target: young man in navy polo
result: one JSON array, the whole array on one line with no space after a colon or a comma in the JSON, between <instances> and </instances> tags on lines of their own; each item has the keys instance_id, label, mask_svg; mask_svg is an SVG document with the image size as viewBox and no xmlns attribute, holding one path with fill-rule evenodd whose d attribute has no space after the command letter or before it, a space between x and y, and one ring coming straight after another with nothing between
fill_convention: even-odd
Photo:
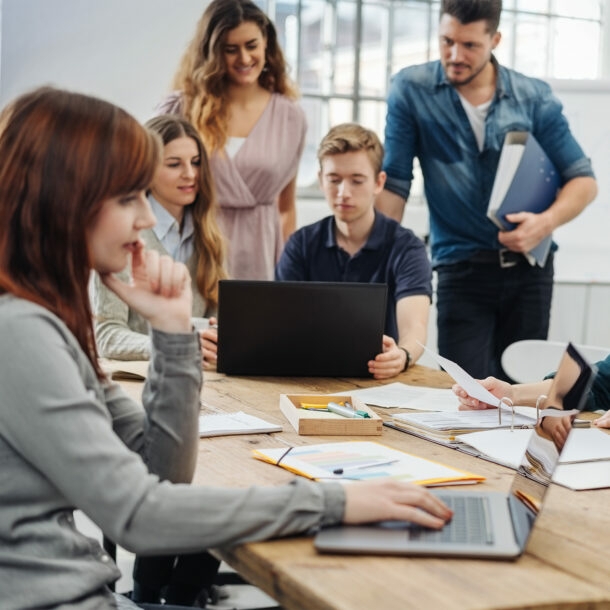
<instances>
[{"instance_id":1,"label":"young man in navy polo","mask_svg":"<svg viewBox=\"0 0 610 610\"><path fill-rule=\"evenodd\" d=\"M375 198L384 187L386 175L381 169L384 149L375 133L356 124L349 123L333 127L323 139L318 150L320 184L333 215L298 230L290 238L276 267L275 275L277 280L387 283L388 287L388 302L382 352L369 362L369 370L376 379L393 377L418 360L423 351L419 344L425 344L431 295L431 268L423 242L409 230L374 209Z\"/></svg>"}]
</instances>

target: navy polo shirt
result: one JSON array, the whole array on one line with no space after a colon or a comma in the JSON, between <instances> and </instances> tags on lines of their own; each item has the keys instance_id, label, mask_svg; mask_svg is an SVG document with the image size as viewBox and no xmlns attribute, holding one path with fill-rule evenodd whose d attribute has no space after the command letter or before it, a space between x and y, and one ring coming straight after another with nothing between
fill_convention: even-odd
<instances>
[{"instance_id":1,"label":"navy polo shirt","mask_svg":"<svg viewBox=\"0 0 610 610\"><path fill-rule=\"evenodd\" d=\"M425 295L431 298L432 293L431 280L432 275L431 266L423 242L409 230L375 210L374 225L366 244L352 257L337 245L335 237L335 220L333 215L298 230L289 238L275 271L275 280L294 281L311 281L385 283L388 287L388 297L385 333L397 340L396 302L406 296Z\"/></svg>"}]
</instances>

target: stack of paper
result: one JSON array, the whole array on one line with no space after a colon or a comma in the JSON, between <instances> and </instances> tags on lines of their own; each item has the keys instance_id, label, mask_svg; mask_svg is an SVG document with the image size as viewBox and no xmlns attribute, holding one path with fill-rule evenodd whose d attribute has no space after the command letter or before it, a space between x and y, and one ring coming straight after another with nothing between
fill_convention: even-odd
<instances>
[{"instance_id":1,"label":"stack of paper","mask_svg":"<svg viewBox=\"0 0 610 610\"><path fill-rule=\"evenodd\" d=\"M460 442L458 436L468 432L497 429L530 428L534 426L536 422L534 409L528 409L534 417L519 412L513 413L503 411L501 425L499 421L499 414L498 409L490 410L456 411L452 413L402 413L393 415L393 422L394 426L418 436L447 444L452 444Z\"/></svg>"},{"instance_id":2,"label":"stack of paper","mask_svg":"<svg viewBox=\"0 0 610 610\"><path fill-rule=\"evenodd\" d=\"M428 486L454 484L476 483L482 481L485 477L456 469L388 447L379 443L363 441L355 441L312 445L289 448L261 449L254 450L254 457L314 480L366 480L387 477Z\"/></svg>"},{"instance_id":3,"label":"stack of paper","mask_svg":"<svg viewBox=\"0 0 610 610\"><path fill-rule=\"evenodd\" d=\"M593 489L610 487L610 435L596 428L572 430L560 458L560 464L553 478L554 482L576 490ZM532 430L504 430L498 429L459 435L456 440L473 449L479 456L514 469L518 468L527 446Z\"/></svg>"}]
</instances>

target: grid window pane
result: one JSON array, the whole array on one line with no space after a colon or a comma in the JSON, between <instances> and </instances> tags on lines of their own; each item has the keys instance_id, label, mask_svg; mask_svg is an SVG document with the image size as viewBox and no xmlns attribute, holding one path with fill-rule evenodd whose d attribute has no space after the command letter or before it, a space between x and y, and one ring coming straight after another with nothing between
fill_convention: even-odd
<instances>
[{"instance_id":1,"label":"grid window pane","mask_svg":"<svg viewBox=\"0 0 610 610\"><path fill-rule=\"evenodd\" d=\"M308 127L305 146L301 160L297 177L297 186L301 189L316 191L318 167L316 153L319 142L328 130L328 104L325 100L307 97L302 97L301 104L307 117Z\"/></svg>"},{"instance_id":2,"label":"grid window pane","mask_svg":"<svg viewBox=\"0 0 610 610\"><path fill-rule=\"evenodd\" d=\"M376 132L382 140L385 127L386 110L386 106L385 102L379 101L365 101L360 103L360 108L359 123L366 127Z\"/></svg>"},{"instance_id":3,"label":"grid window pane","mask_svg":"<svg viewBox=\"0 0 610 610\"><path fill-rule=\"evenodd\" d=\"M516 7L517 9L522 11L544 13L548 13L549 9L549 0L517 0Z\"/></svg>"},{"instance_id":4,"label":"grid window pane","mask_svg":"<svg viewBox=\"0 0 610 610\"><path fill-rule=\"evenodd\" d=\"M325 46L323 29L325 10L325 3L321 0L309 0L303 3L303 9L301 13L301 25L300 29L301 35L299 53L298 71L300 86L303 92L321 92L328 89L328 73L322 61L320 50Z\"/></svg>"},{"instance_id":5,"label":"grid window pane","mask_svg":"<svg viewBox=\"0 0 610 610\"><path fill-rule=\"evenodd\" d=\"M355 119L383 136L386 109L385 100L390 77L404 67L439 58L438 41L439 0L280 0L255 0L275 20L281 44L303 95L302 103L307 115L309 131L298 182L300 188L314 186L317 193L317 162L315 155L318 143L331 125ZM495 53L500 64L538 78L598 78L600 74L603 21L603 0L504 0L500 30L503 38Z\"/></svg>"},{"instance_id":6,"label":"grid window pane","mask_svg":"<svg viewBox=\"0 0 610 610\"><path fill-rule=\"evenodd\" d=\"M388 10L386 6L364 4L362 8L362 42L360 48L360 93L367 96L372 95L380 96L384 95L386 87L386 70L388 63Z\"/></svg>"},{"instance_id":7,"label":"grid window pane","mask_svg":"<svg viewBox=\"0 0 610 610\"><path fill-rule=\"evenodd\" d=\"M422 63L428 60L430 44L429 35L429 27L432 16L430 7L427 3L407 1L394 4L391 28L391 73L393 74L405 66ZM435 12L434 21L438 18Z\"/></svg>"},{"instance_id":8,"label":"grid window pane","mask_svg":"<svg viewBox=\"0 0 610 610\"><path fill-rule=\"evenodd\" d=\"M556 78L577 78L594 79L597 75L597 62L591 59L596 57L600 44L600 31L596 24L591 22L557 18L553 24L553 36L550 55L551 59L550 75ZM577 40L578 44L573 43Z\"/></svg>"},{"instance_id":9,"label":"grid window pane","mask_svg":"<svg viewBox=\"0 0 610 610\"><path fill-rule=\"evenodd\" d=\"M548 24L548 18L530 15L521 15L516 17L516 30L518 34L518 39L515 44L514 61L514 68L530 76L545 77L547 70L548 48L549 41Z\"/></svg>"},{"instance_id":10,"label":"grid window pane","mask_svg":"<svg viewBox=\"0 0 610 610\"><path fill-rule=\"evenodd\" d=\"M602 0L552 0L552 8L553 12L564 17L573 17L596 20L600 20L602 15Z\"/></svg>"}]
</instances>

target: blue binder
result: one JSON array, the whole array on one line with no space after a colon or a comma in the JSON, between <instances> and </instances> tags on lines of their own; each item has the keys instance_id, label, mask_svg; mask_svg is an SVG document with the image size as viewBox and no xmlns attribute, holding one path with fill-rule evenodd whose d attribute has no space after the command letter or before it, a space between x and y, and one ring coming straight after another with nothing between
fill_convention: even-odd
<instances>
[{"instance_id":1,"label":"blue binder","mask_svg":"<svg viewBox=\"0 0 610 610\"><path fill-rule=\"evenodd\" d=\"M502 230L510 230L515 228L516 224L507 221L505 215L525 211L535 213L542 213L555 201L558 189L562 186L560 176L552 162L531 133L514 131L506 134L491 195L487 213L488 218ZM537 264L542 267L545 263L552 243L552 237L548 236L527 254L531 264Z\"/></svg>"}]
</instances>

